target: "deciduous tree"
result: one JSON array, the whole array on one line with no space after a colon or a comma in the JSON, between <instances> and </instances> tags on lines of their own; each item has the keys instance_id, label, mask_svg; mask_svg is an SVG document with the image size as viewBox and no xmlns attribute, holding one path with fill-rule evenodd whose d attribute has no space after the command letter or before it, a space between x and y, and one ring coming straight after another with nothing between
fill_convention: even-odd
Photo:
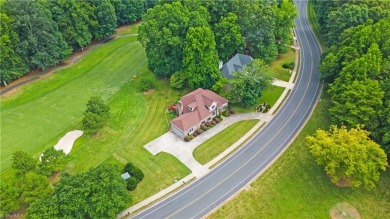
<instances>
[{"instance_id":1,"label":"deciduous tree","mask_svg":"<svg viewBox=\"0 0 390 219\"><path fill-rule=\"evenodd\" d=\"M85 1L69 0L62 0L60 1L55 0L51 1L48 1L47 7L52 13L53 19L58 25L58 27L67 43L75 49L84 47L88 45L91 41L93 37L91 32L91 28L98 25L97 19L94 13L94 9L89 2Z\"/></svg>"},{"instance_id":2,"label":"deciduous tree","mask_svg":"<svg viewBox=\"0 0 390 219\"><path fill-rule=\"evenodd\" d=\"M335 184L342 178L347 179L352 186L355 187L363 186L366 188L370 189L375 187L375 182L378 181L380 175L380 171L385 171L387 164L386 155L377 143L369 139L369 133L358 126L349 130L345 127L338 128L337 126L332 126L329 131L326 131L319 129L314 136L308 136L307 139L310 150L319 165L324 166L326 173L332 176L332 180Z\"/></svg>"},{"instance_id":3,"label":"deciduous tree","mask_svg":"<svg viewBox=\"0 0 390 219\"><path fill-rule=\"evenodd\" d=\"M97 20L98 25L91 27L92 31L91 32L95 39L103 39L107 38L112 35L115 31L117 20L114 7L110 2L109 0L101 0L97 1L91 0L89 2L93 8L95 10L93 10Z\"/></svg>"},{"instance_id":4,"label":"deciduous tree","mask_svg":"<svg viewBox=\"0 0 390 219\"><path fill-rule=\"evenodd\" d=\"M19 194L18 190L10 185L0 181L0 207L1 205L0 211L0 215L1 217L5 217L7 215L12 211L16 210L19 208L18 197L19 199Z\"/></svg>"},{"instance_id":5,"label":"deciduous tree","mask_svg":"<svg viewBox=\"0 0 390 219\"><path fill-rule=\"evenodd\" d=\"M93 218L114 218L119 211L126 207L130 200L130 195L126 189L125 181L121 178L118 170L115 166L103 164L84 173L71 176L66 174L61 177L61 181L55 185L54 195L58 202L59 209L58 212L58 217L63 218L82 218L86 217Z\"/></svg>"},{"instance_id":6,"label":"deciduous tree","mask_svg":"<svg viewBox=\"0 0 390 219\"><path fill-rule=\"evenodd\" d=\"M84 113L84 117L82 123L84 128L87 133L95 133L95 132L103 127L110 116L109 107L107 104L105 104L102 98L98 96L94 96L90 98L90 99L87 103L87 108L85 112Z\"/></svg>"},{"instance_id":7,"label":"deciduous tree","mask_svg":"<svg viewBox=\"0 0 390 219\"><path fill-rule=\"evenodd\" d=\"M228 91L228 95L233 102L241 102L245 106L251 106L255 104L262 95L262 92L271 85L272 79L272 75L268 66L261 60L255 59L247 65L240 71L233 73L234 78L228 82L232 88Z\"/></svg>"},{"instance_id":8,"label":"deciduous tree","mask_svg":"<svg viewBox=\"0 0 390 219\"><path fill-rule=\"evenodd\" d=\"M159 76L169 76L178 71L183 69L183 52L185 39L189 24L190 12L187 7L186 7L179 2L174 2L170 4L157 5L149 10L148 11L143 18L143 22L139 28L139 34L138 38L144 47L145 48L148 61L148 69L150 70Z\"/></svg>"},{"instance_id":9,"label":"deciduous tree","mask_svg":"<svg viewBox=\"0 0 390 219\"><path fill-rule=\"evenodd\" d=\"M332 85L329 91L332 97L332 105L329 111L337 124L342 124L351 126L355 126L359 124L364 124L371 129L377 127L378 123L377 112L382 104L382 100L384 93L380 87L378 81L368 79L359 81L355 80L350 83L345 84L341 90L335 86L345 82L339 82L339 80ZM338 94L334 92L340 92Z\"/></svg>"},{"instance_id":10,"label":"deciduous tree","mask_svg":"<svg viewBox=\"0 0 390 219\"><path fill-rule=\"evenodd\" d=\"M1 34L0 39L0 81L4 83L5 85L11 81L20 77L24 75L28 71L28 67L23 63L20 57L15 50L19 42L19 38L15 31L11 28L12 21L9 16L4 13L0 13L0 30ZM0 3L0 7L2 7L2 3Z\"/></svg>"},{"instance_id":11,"label":"deciduous tree","mask_svg":"<svg viewBox=\"0 0 390 219\"><path fill-rule=\"evenodd\" d=\"M232 3L233 7L233 11L238 17L238 23L242 31L242 35L246 38L247 46L251 51L252 57L264 60L265 62L269 62L277 58L278 52L278 48L275 36L276 20L276 13L271 3L266 2L262 1L240 0L234 0Z\"/></svg>"},{"instance_id":12,"label":"deciduous tree","mask_svg":"<svg viewBox=\"0 0 390 219\"><path fill-rule=\"evenodd\" d=\"M327 42L331 43L332 42L337 42L339 37L343 31L349 28L349 27L353 27L363 23L367 21L368 17L368 9L367 5L363 4L359 5L345 3L338 10L332 11L328 14L327 22L328 33L326 34Z\"/></svg>"},{"instance_id":13,"label":"deciduous tree","mask_svg":"<svg viewBox=\"0 0 390 219\"><path fill-rule=\"evenodd\" d=\"M23 180L23 183L21 188L22 192L22 198L25 203L31 203L36 200L40 198L44 197L51 193L51 189L49 187L49 181L47 177L43 175L41 175L35 172L28 172L25 176Z\"/></svg>"},{"instance_id":14,"label":"deciduous tree","mask_svg":"<svg viewBox=\"0 0 390 219\"><path fill-rule=\"evenodd\" d=\"M216 46L218 53L219 59L225 61L232 57L236 52L242 52L245 47L245 38L241 34L241 29L239 25L238 27L237 20L237 16L233 13L228 13L226 17L221 17L220 22L216 24L212 31L216 34L215 35Z\"/></svg>"},{"instance_id":15,"label":"deciduous tree","mask_svg":"<svg viewBox=\"0 0 390 219\"><path fill-rule=\"evenodd\" d=\"M13 153L11 163L12 168L16 171L17 175L22 176L31 171L35 170L36 166L36 161L30 156L25 152L21 151L17 151Z\"/></svg>"},{"instance_id":16,"label":"deciduous tree","mask_svg":"<svg viewBox=\"0 0 390 219\"><path fill-rule=\"evenodd\" d=\"M218 58L215 46L215 41L213 33L209 27L204 26L202 27L190 27L187 34L186 39L184 50L185 57L183 61L185 72L187 76L188 84L191 88L210 88L221 77L221 73L218 69Z\"/></svg>"},{"instance_id":17,"label":"deciduous tree","mask_svg":"<svg viewBox=\"0 0 390 219\"><path fill-rule=\"evenodd\" d=\"M276 20L276 27L274 33L275 33L275 37L279 53L285 53L289 50L292 40L291 31L294 26L295 26L294 21L295 17L298 15L297 12L295 5L291 1L287 0L282 0L280 4L276 6L274 6L276 13L275 12Z\"/></svg>"},{"instance_id":18,"label":"deciduous tree","mask_svg":"<svg viewBox=\"0 0 390 219\"><path fill-rule=\"evenodd\" d=\"M46 69L57 64L61 61L68 57L71 52L71 48L67 44L63 38L61 32L59 32L57 24L53 21L51 12L40 5L35 1L31 0L17 1L6 0L4 4L6 13L13 19L12 27L19 36L19 42L17 46L16 52L30 68L35 68Z\"/></svg>"},{"instance_id":19,"label":"deciduous tree","mask_svg":"<svg viewBox=\"0 0 390 219\"><path fill-rule=\"evenodd\" d=\"M64 166L66 161L66 156L63 150L57 150L53 148L48 148L43 152L41 157L41 161L39 165L39 171L44 175L48 176L63 169Z\"/></svg>"},{"instance_id":20,"label":"deciduous tree","mask_svg":"<svg viewBox=\"0 0 390 219\"><path fill-rule=\"evenodd\" d=\"M55 196L48 195L43 197L36 200L30 204L26 211L26 218L37 219L47 218L48 219L58 219L60 214L59 213L58 204L56 199Z\"/></svg>"}]
</instances>

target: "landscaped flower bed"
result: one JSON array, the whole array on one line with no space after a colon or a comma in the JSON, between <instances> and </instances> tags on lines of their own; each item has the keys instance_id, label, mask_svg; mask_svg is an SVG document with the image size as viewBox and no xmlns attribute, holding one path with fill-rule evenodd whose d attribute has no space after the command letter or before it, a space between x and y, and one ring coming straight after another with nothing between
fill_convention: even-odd
<instances>
[{"instance_id":1,"label":"landscaped flower bed","mask_svg":"<svg viewBox=\"0 0 390 219\"><path fill-rule=\"evenodd\" d=\"M214 117L213 120L207 122L202 125L201 126L201 127L193 132L193 133L186 136L185 136L184 140L187 142L191 141L194 138L200 135L204 132L213 127L217 124L221 122L224 119L222 118Z\"/></svg>"}]
</instances>

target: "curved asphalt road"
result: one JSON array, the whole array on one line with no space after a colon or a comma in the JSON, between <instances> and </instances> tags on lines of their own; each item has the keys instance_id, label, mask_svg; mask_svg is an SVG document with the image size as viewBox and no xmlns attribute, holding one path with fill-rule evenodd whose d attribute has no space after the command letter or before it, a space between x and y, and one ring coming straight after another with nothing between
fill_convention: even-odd
<instances>
[{"instance_id":1,"label":"curved asphalt road","mask_svg":"<svg viewBox=\"0 0 390 219\"><path fill-rule=\"evenodd\" d=\"M299 13L298 17L295 22L297 35L301 48L300 71L293 91L283 106L271 122L265 126L261 132L259 133L235 154L209 173L183 189L152 207L136 215L135 218L200 218L217 207L226 200L237 192L264 169L289 143L297 133L309 116L319 95L321 86L317 67L320 57L320 48L311 31L306 14L306 8L307 0L300 0L296 2Z\"/></svg>"}]
</instances>

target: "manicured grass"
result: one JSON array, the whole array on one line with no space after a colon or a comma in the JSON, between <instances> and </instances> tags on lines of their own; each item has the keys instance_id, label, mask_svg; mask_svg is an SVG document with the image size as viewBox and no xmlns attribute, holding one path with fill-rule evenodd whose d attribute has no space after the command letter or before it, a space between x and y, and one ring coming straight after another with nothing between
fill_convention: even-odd
<instances>
[{"instance_id":1,"label":"manicured grass","mask_svg":"<svg viewBox=\"0 0 390 219\"><path fill-rule=\"evenodd\" d=\"M167 106L175 100L179 98L179 92L169 88L169 81L161 80L155 80L154 76L151 72L147 71L134 78L109 100L109 104L111 108L112 116L109 123L99 137L84 136L80 138L70 154L72 159L67 166L66 170L72 172L81 172L86 170L103 162L108 162L112 163L115 160L130 161L138 167L144 172L145 177L133 193L133 200L132 204L140 201L158 192L161 188L165 188L172 184L176 179L179 179L189 174L190 170L170 154L162 153L154 156L142 147L149 142L163 134L169 130L169 126L165 119L165 110ZM148 94L139 91L138 84L142 78L147 78L154 79L157 86L155 91Z\"/></svg>"},{"instance_id":2,"label":"manicured grass","mask_svg":"<svg viewBox=\"0 0 390 219\"><path fill-rule=\"evenodd\" d=\"M73 173L82 172L103 162L123 164L129 161L144 171L145 177L134 192L134 196L132 204L156 193L162 188L169 186L176 180L189 174L190 170L179 161L171 155L164 153L154 156L142 146L170 129L165 117L165 110L168 105L175 101L182 95L182 91L173 90L169 86L169 81L156 80L154 75L147 70L144 50L134 36L113 40L98 47L76 64L53 75L24 86L12 95L1 99L1 178L12 182L13 176L10 166L10 161L13 151L22 150L37 158L45 148L53 147L56 143L66 132L81 128L81 121L86 102L93 95L99 95L106 99L111 109L112 116L108 123L98 136L83 136L77 140L69 156L69 161L64 170ZM156 90L148 95L139 91L138 86L140 79L146 77L155 81Z\"/></svg>"},{"instance_id":3,"label":"manicured grass","mask_svg":"<svg viewBox=\"0 0 390 219\"><path fill-rule=\"evenodd\" d=\"M310 0L308 1L307 10L309 22L314 33L320 44L323 49L326 49L325 44L325 42L322 35L320 31L320 27L317 21L316 15L314 10L312 1L314 0Z\"/></svg>"},{"instance_id":4,"label":"manicured grass","mask_svg":"<svg viewBox=\"0 0 390 219\"><path fill-rule=\"evenodd\" d=\"M274 105L279 98L283 92L285 88L271 85L268 89L264 91L262 96L257 102L254 106L247 108L248 107L244 107L240 104L231 104L231 106L235 111L235 113L243 113L252 112L256 111L256 107L261 104L265 102L271 105L271 107Z\"/></svg>"},{"instance_id":5,"label":"manicured grass","mask_svg":"<svg viewBox=\"0 0 390 219\"><path fill-rule=\"evenodd\" d=\"M281 95L285 89L284 87L272 86L270 88L264 91L263 96L259 99L259 103L264 103L264 102L271 105L271 107L274 105Z\"/></svg>"},{"instance_id":6,"label":"manicured grass","mask_svg":"<svg viewBox=\"0 0 390 219\"><path fill-rule=\"evenodd\" d=\"M273 73L275 78L285 81L289 81L289 78L290 80L292 70L283 68L282 65L286 63L290 63L295 61L295 50L291 49L288 52L283 54L279 54L277 59L274 61L270 63L270 67Z\"/></svg>"},{"instance_id":7,"label":"manicured grass","mask_svg":"<svg viewBox=\"0 0 390 219\"><path fill-rule=\"evenodd\" d=\"M121 36L131 34L137 34L138 32L138 28L141 24L141 22L138 22L133 24L127 25L125 25L118 28L115 35L117 36Z\"/></svg>"},{"instance_id":8,"label":"manicured grass","mask_svg":"<svg viewBox=\"0 0 390 219\"><path fill-rule=\"evenodd\" d=\"M255 119L253 120L247 120L238 122L231 125L216 135L199 146L194 150L193 155L198 162L202 164L206 164L207 163L220 154L237 141L251 129L260 121Z\"/></svg>"},{"instance_id":9,"label":"manicured grass","mask_svg":"<svg viewBox=\"0 0 390 219\"><path fill-rule=\"evenodd\" d=\"M48 77L44 78L22 87L21 89L9 97L2 97L0 105L1 107L1 171L9 168L11 155L15 150L22 150L37 157L48 144L56 142L64 133L73 129L81 120L85 105L90 96L95 95L99 95L107 99L117 92L130 80L131 76L146 70L146 60L145 55L140 43L136 42L134 37L130 37L111 41L92 51L78 63L66 69L59 71Z\"/></svg>"},{"instance_id":10,"label":"manicured grass","mask_svg":"<svg viewBox=\"0 0 390 219\"><path fill-rule=\"evenodd\" d=\"M382 174L376 188L370 191L360 188L356 189L346 188L340 188L332 184L326 176L323 168L317 166L313 158L309 152L305 139L306 135L312 135L317 128L328 129L330 123L329 116L327 112L330 102L329 98L325 96L319 104L307 124L297 138L282 156L259 178L252 183L250 190L243 190L240 194L210 216L210 218L330 218L329 211L334 205L340 202L347 202L356 207L363 218L387 218L390 214L390 169Z\"/></svg>"}]
</instances>

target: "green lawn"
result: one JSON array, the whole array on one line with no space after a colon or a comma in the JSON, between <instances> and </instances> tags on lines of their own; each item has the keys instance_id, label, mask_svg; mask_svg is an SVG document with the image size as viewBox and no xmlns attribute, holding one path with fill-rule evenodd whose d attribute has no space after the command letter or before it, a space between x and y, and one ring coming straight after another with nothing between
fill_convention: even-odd
<instances>
[{"instance_id":1,"label":"green lawn","mask_svg":"<svg viewBox=\"0 0 390 219\"><path fill-rule=\"evenodd\" d=\"M137 34L138 32L138 28L141 24L141 22L139 22L129 25L125 25L118 28L117 29L116 34L114 35L118 36L121 36L131 34Z\"/></svg>"},{"instance_id":2,"label":"green lawn","mask_svg":"<svg viewBox=\"0 0 390 219\"><path fill-rule=\"evenodd\" d=\"M1 179L12 180L12 172L10 168L10 161L12 153L17 150L23 150L37 158L45 148L52 147L68 131L81 128L81 121L86 102L93 95L100 95L107 100L111 109L112 117L98 137L83 136L77 140L69 156L69 162L64 170L74 173L85 171L103 162L118 163L129 161L133 163L145 173L145 177L134 193L133 203L137 202L156 193L162 188L169 186L177 179L189 174L190 170L172 156L164 153L154 156L144 149L143 145L166 132L170 128L165 118L165 109L171 103L177 100L184 91L177 91L169 88L169 81L156 80L154 75L147 70L144 50L134 36L113 40L100 46L74 65L55 74L27 85L9 97L1 98ZM147 77L155 81L156 90L148 95L138 90L138 83L142 77Z\"/></svg>"},{"instance_id":3,"label":"green lawn","mask_svg":"<svg viewBox=\"0 0 390 219\"><path fill-rule=\"evenodd\" d=\"M289 73L293 70L283 68L282 65L286 63L290 63L295 61L295 51L292 49L290 49L287 53L281 54L279 54L277 59L274 61L270 63L270 67L273 73L275 78L285 81L289 81L290 77L291 77L291 73Z\"/></svg>"},{"instance_id":4,"label":"green lawn","mask_svg":"<svg viewBox=\"0 0 390 219\"><path fill-rule=\"evenodd\" d=\"M244 107L240 104L230 104L231 106L235 111L235 113L243 113L252 112L256 111L256 107L261 104L265 102L271 105L271 107L274 105L279 98L283 92L285 88L271 85L268 89L264 91L262 96L253 107L248 107L250 108Z\"/></svg>"},{"instance_id":5,"label":"green lawn","mask_svg":"<svg viewBox=\"0 0 390 219\"><path fill-rule=\"evenodd\" d=\"M238 122L231 125L216 135L199 146L193 151L193 156L199 163L203 164L207 163L220 154L237 141L251 129L260 121L255 119L253 120L247 120Z\"/></svg>"},{"instance_id":6,"label":"green lawn","mask_svg":"<svg viewBox=\"0 0 390 219\"><path fill-rule=\"evenodd\" d=\"M90 96L95 95L100 95L105 99L107 99L120 90L130 79L132 75L146 70L146 59L141 45L135 41L136 37L130 37L111 41L94 50L78 63L66 69L57 72L53 75L39 80L27 85L9 97L1 97L1 171L10 168L10 158L12 153L17 150L23 150L37 157L44 148L48 147L48 144L56 142L63 134L77 127L76 125L81 121L82 114L85 109L85 105Z\"/></svg>"},{"instance_id":7,"label":"green lawn","mask_svg":"<svg viewBox=\"0 0 390 219\"><path fill-rule=\"evenodd\" d=\"M305 127L293 143L281 157L259 178L252 183L250 190L243 190L240 194L210 216L210 218L325 218L330 218L329 211L336 203L343 202L347 202L356 207L363 218L387 218L390 214L390 169L382 174L376 189L369 191L362 188L355 189L347 188L338 188L329 181L322 167L317 166L306 145L305 137L314 133L317 128L328 129L330 123L327 111L330 101L328 97L322 97L314 113Z\"/></svg>"}]
</instances>

